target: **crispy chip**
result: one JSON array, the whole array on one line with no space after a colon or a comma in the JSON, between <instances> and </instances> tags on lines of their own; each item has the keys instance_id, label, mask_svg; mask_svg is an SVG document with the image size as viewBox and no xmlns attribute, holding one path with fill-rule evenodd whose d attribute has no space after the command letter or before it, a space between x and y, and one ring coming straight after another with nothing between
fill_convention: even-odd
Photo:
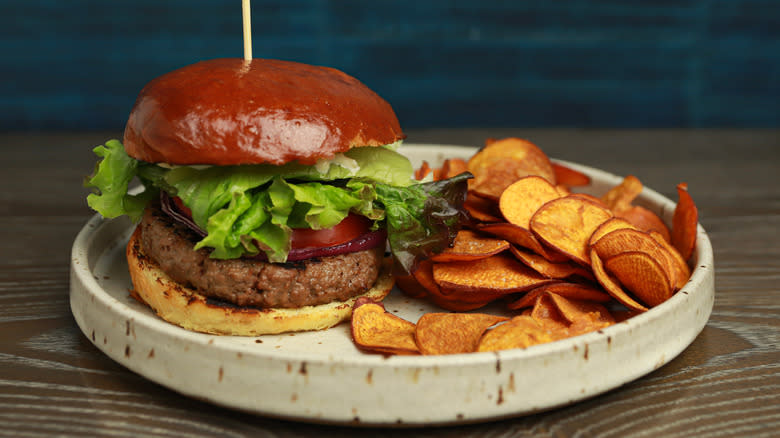
<instances>
[{"instance_id":1,"label":"crispy chip","mask_svg":"<svg viewBox=\"0 0 780 438\"><path fill-rule=\"evenodd\" d=\"M592 247L598 254L603 262L610 258L621 253L632 251L637 251L645 253L660 264L670 282L670 286L678 284L677 274L678 270L673 256L667 248L657 241L648 233L639 230L631 229L618 229L608 233L598 240Z\"/></svg>"},{"instance_id":2,"label":"crispy chip","mask_svg":"<svg viewBox=\"0 0 780 438\"><path fill-rule=\"evenodd\" d=\"M432 170L428 162L427 161L423 161L418 169L415 170L414 174L414 178L417 180L421 180L427 176Z\"/></svg>"},{"instance_id":3,"label":"crispy chip","mask_svg":"<svg viewBox=\"0 0 780 438\"><path fill-rule=\"evenodd\" d=\"M591 247L602 237L612 231L625 228L630 229L636 229L636 227L625 219L617 217L612 217L597 227L595 231L590 236L588 246Z\"/></svg>"},{"instance_id":4,"label":"crispy chip","mask_svg":"<svg viewBox=\"0 0 780 438\"><path fill-rule=\"evenodd\" d=\"M416 327L414 323L405 320L387 312L381 304L373 302L361 302L353 307L351 326L352 337L356 346L366 352L386 354L420 354L414 336Z\"/></svg>"},{"instance_id":5,"label":"crispy chip","mask_svg":"<svg viewBox=\"0 0 780 438\"><path fill-rule=\"evenodd\" d=\"M476 225L477 230L483 232L502 238L515 245L526 248L552 262L561 262L570 260L567 256L544 246L538 240L529 230L510 223L503 222L499 223L483 224Z\"/></svg>"},{"instance_id":6,"label":"crispy chip","mask_svg":"<svg viewBox=\"0 0 780 438\"><path fill-rule=\"evenodd\" d=\"M616 322L608 310L602 304L568 299L553 293L546 293L539 297L531 313L532 317L545 324L560 326L566 337L576 336L606 327ZM539 319L545 317L549 318L544 320Z\"/></svg>"},{"instance_id":7,"label":"crispy chip","mask_svg":"<svg viewBox=\"0 0 780 438\"><path fill-rule=\"evenodd\" d=\"M468 171L468 168L466 160L459 158L451 158L445 160L441 168L440 175L440 179L447 179Z\"/></svg>"},{"instance_id":8,"label":"crispy chip","mask_svg":"<svg viewBox=\"0 0 780 438\"><path fill-rule=\"evenodd\" d=\"M547 202L560 197L559 193L556 187L547 180L539 176L531 175L517 180L506 188L501 195L499 201L499 209L506 221L526 229L529 229L531 218L538 209Z\"/></svg>"},{"instance_id":9,"label":"crispy chip","mask_svg":"<svg viewBox=\"0 0 780 438\"><path fill-rule=\"evenodd\" d=\"M562 279L575 276L578 276L589 279L593 278L590 271L582 266L567 260L563 262L551 262L543 257L523 249L512 246L510 248L511 253L521 262L545 277L553 279Z\"/></svg>"},{"instance_id":10,"label":"crispy chip","mask_svg":"<svg viewBox=\"0 0 780 438\"><path fill-rule=\"evenodd\" d=\"M672 221L671 240L673 245L678 251L684 260L688 261L693 253L696 243L696 238L698 219L698 210L693 200L688 191L686 183L681 183L677 185L677 190L679 199L674 212Z\"/></svg>"},{"instance_id":11,"label":"crispy chip","mask_svg":"<svg viewBox=\"0 0 780 438\"><path fill-rule=\"evenodd\" d=\"M587 301L605 303L610 301L612 297L601 289L587 284L568 282L558 282L540 286L529 291L520 298L514 301L507 303L506 307L511 310L515 310L525 308L532 307L537 297L544 293L553 293L566 298Z\"/></svg>"},{"instance_id":12,"label":"crispy chip","mask_svg":"<svg viewBox=\"0 0 780 438\"><path fill-rule=\"evenodd\" d=\"M639 179L632 175L627 175L620 184L611 189L599 199L611 210L614 212L626 210L631 207L633 200L643 191L643 185Z\"/></svg>"},{"instance_id":13,"label":"crispy chip","mask_svg":"<svg viewBox=\"0 0 780 438\"><path fill-rule=\"evenodd\" d=\"M534 304L528 315L535 319L539 323L564 333L567 331L569 323L559 310L555 302L552 298L551 294L547 293L542 293L535 298Z\"/></svg>"},{"instance_id":14,"label":"crispy chip","mask_svg":"<svg viewBox=\"0 0 780 438\"><path fill-rule=\"evenodd\" d=\"M468 169L475 177L469 186L475 191L489 197L497 199L506 187L521 177L529 175L538 175L555 184L555 174L548 156L535 145L529 141L517 138L507 138L488 142L485 146L467 161Z\"/></svg>"},{"instance_id":15,"label":"crispy chip","mask_svg":"<svg viewBox=\"0 0 780 438\"><path fill-rule=\"evenodd\" d=\"M552 166L555 176L555 180L558 185L562 185L568 187L576 187L589 185L591 181L591 178L585 174L572 168L560 163L552 162Z\"/></svg>"},{"instance_id":16,"label":"crispy chip","mask_svg":"<svg viewBox=\"0 0 780 438\"><path fill-rule=\"evenodd\" d=\"M441 295L441 292L433 277L433 262L429 259L427 260L423 260L418 264L417 269L413 272L413 276L420 286L422 286L430 295Z\"/></svg>"},{"instance_id":17,"label":"crispy chip","mask_svg":"<svg viewBox=\"0 0 780 438\"><path fill-rule=\"evenodd\" d=\"M482 197L472 192L469 191L463 205L465 210L475 219L482 222L504 222L504 221L498 208L498 204L495 200Z\"/></svg>"},{"instance_id":18,"label":"crispy chip","mask_svg":"<svg viewBox=\"0 0 780 438\"><path fill-rule=\"evenodd\" d=\"M497 201L500 197L501 193L514 181L526 175L522 170L522 165L518 162L507 160L505 161L498 161L491 163L489 168L486 168L480 176L469 181L469 190L477 195Z\"/></svg>"},{"instance_id":19,"label":"crispy chip","mask_svg":"<svg viewBox=\"0 0 780 438\"><path fill-rule=\"evenodd\" d=\"M648 310L648 308L639 303L626 293L618 281L613 278L605 269L601 260L595 250L590 250L590 255L591 265L594 275L599 283L612 297L625 306L632 310L643 312Z\"/></svg>"},{"instance_id":20,"label":"crispy chip","mask_svg":"<svg viewBox=\"0 0 780 438\"><path fill-rule=\"evenodd\" d=\"M535 345L546 343L565 338L567 334L565 328L563 329L558 325L552 325L539 322L531 316L524 315L520 315L485 332L480 341L477 348L478 352L505 350L505 349L526 348Z\"/></svg>"},{"instance_id":21,"label":"crispy chip","mask_svg":"<svg viewBox=\"0 0 780 438\"><path fill-rule=\"evenodd\" d=\"M477 313L426 313L417 321L415 336L418 348L422 354L429 355L466 353L475 351L482 335L488 328L500 322L508 320L508 317Z\"/></svg>"},{"instance_id":22,"label":"crispy chip","mask_svg":"<svg viewBox=\"0 0 780 438\"><path fill-rule=\"evenodd\" d=\"M430 260L424 260L418 264L418 268L413 274L416 281L427 291L429 299L435 304L444 309L454 311L465 311L477 309L484 306L495 299L501 296L501 294L481 294L467 293L459 295L450 290L446 296L434 279L433 272L434 263Z\"/></svg>"},{"instance_id":23,"label":"crispy chip","mask_svg":"<svg viewBox=\"0 0 780 438\"><path fill-rule=\"evenodd\" d=\"M465 261L475 260L488 257L509 249L510 245L506 240L482 236L471 230L460 230L454 239L452 248L447 248L439 254L434 255L431 259L436 262Z\"/></svg>"},{"instance_id":24,"label":"crispy chip","mask_svg":"<svg viewBox=\"0 0 780 438\"><path fill-rule=\"evenodd\" d=\"M650 231L649 234L662 246L666 248L672 260L672 268L674 272L672 276L675 280L674 289L676 291L681 289L686 284L690 277L691 273L690 269L686 262L679 253L666 238L659 233L654 231Z\"/></svg>"},{"instance_id":25,"label":"crispy chip","mask_svg":"<svg viewBox=\"0 0 780 438\"><path fill-rule=\"evenodd\" d=\"M568 187L561 184L557 184L559 185L556 185L556 190L558 191L559 197L562 197L567 196L572 194L571 189L570 191Z\"/></svg>"},{"instance_id":26,"label":"crispy chip","mask_svg":"<svg viewBox=\"0 0 780 438\"><path fill-rule=\"evenodd\" d=\"M552 299L562 317L570 324L574 324L578 322L584 322L588 325L595 327L594 329L605 327L614 323L615 321L610 312L601 304L584 300L571 299L555 293L547 292L546 294Z\"/></svg>"},{"instance_id":27,"label":"crispy chip","mask_svg":"<svg viewBox=\"0 0 780 438\"><path fill-rule=\"evenodd\" d=\"M531 218L530 229L539 240L569 257L576 262L583 265L589 265L587 253L588 243L591 235L600 225L612 217L612 213L602 206L585 198L574 195L570 195L547 202Z\"/></svg>"},{"instance_id":28,"label":"crispy chip","mask_svg":"<svg viewBox=\"0 0 780 438\"><path fill-rule=\"evenodd\" d=\"M614 213L616 216L624 219L633 225L638 229L648 232L653 231L660 233L667 241L671 241L670 231L658 215L647 209L641 206L632 206L628 208Z\"/></svg>"},{"instance_id":29,"label":"crispy chip","mask_svg":"<svg viewBox=\"0 0 780 438\"><path fill-rule=\"evenodd\" d=\"M666 269L654 258L646 253L637 251L630 251L621 253L604 260L604 267L606 271L613 275L625 288L629 290L643 302L651 307L662 303L672 296L673 290Z\"/></svg>"},{"instance_id":30,"label":"crispy chip","mask_svg":"<svg viewBox=\"0 0 780 438\"><path fill-rule=\"evenodd\" d=\"M395 274L395 285L404 293L408 296L415 298L422 298L428 295L427 291L416 279L413 275L403 275Z\"/></svg>"},{"instance_id":31,"label":"crispy chip","mask_svg":"<svg viewBox=\"0 0 780 438\"><path fill-rule=\"evenodd\" d=\"M552 281L546 278L519 262L513 256L498 254L490 257L469 262L436 263L433 267L434 281L444 289L474 293L491 293L506 294L528 290L532 288Z\"/></svg>"}]
</instances>

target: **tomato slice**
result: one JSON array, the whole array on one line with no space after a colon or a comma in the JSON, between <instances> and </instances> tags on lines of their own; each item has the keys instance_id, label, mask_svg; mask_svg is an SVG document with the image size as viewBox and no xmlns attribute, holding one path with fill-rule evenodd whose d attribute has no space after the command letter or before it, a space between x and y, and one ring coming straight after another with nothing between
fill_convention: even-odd
<instances>
[{"instance_id":1,"label":"tomato slice","mask_svg":"<svg viewBox=\"0 0 780 438\"><path fill-rule=\"evenodd\" d=\"M295 249L317 247L328 247L348 242L367 232L372 222L366 217L351 213L338 224L333 227L319 230L307 229L293 229L291 236L291 248Z\"/></svg>"}]
</instances>

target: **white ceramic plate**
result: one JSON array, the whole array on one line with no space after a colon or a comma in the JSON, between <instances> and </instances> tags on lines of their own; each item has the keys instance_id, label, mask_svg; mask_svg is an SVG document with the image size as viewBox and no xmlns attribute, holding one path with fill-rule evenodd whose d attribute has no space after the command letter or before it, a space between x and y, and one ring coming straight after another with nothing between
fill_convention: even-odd
<instances>
[{"instance_id":1,"label":"white ceramic plate","mask_svg":"<svg viewBox=\"0 0 780 438\"><path fill-rule=\"evenodd\" d=\"M275 417L312 422L372 425L421 425L471 423L532 413L574 403L620 386L646 374L672 360L694 340L708 320L714 300L714 270L711 243L700 225L693 274L688 284L668 301L641 315L599 331L552 343L523 349L445 356L381 356L360 353L352 344L347 323L325 331L246 338L218 336L190 332L165 322L127 295L131 286L123 249L134 226L125 219L105 220L96 215L84 227L73 244L71 268L71 307L76 320L85 335L108 356L142 376L185 395L235 409ZM476 150L468 147L433 145L406 145L401 149L417 167L423 159L435 166L448 157L470 157ZM395 289L385 301L386 309L414 322L425 312L438 310L426 303L408 298ZM621 181L620 177L571 163L564 163L593 177L589 193L600 194ZM661 214L669 223L675 203L647 188L637 202Z\"/></svg>"}]
</instances>

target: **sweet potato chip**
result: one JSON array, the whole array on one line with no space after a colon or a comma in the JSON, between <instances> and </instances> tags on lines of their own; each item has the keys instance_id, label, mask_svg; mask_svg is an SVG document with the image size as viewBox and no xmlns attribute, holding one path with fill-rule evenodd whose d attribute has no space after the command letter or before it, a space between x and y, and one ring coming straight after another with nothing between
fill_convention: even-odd
<instances>
[{"instance_id":1,"label":"sweet potato chip","mask_svg":"<svg viewBox=\"0 0 780 438\"><path fill-rule=\"evenodd\" d=\"M677 185L677 190L679 199L674 212L672 221L671 240L673 245L678 251L684 260L688 261L693 253L696 243L696 238L698 219L698 210L693 200L688 191L686 183L681 183Z\"/></svg>"},{"instance_id":2,"label":"sweet potato chip","mask_svg":"<svg viewBox=\"0 0 780 438\"><path fill-rule=\"evenodd\" d=\"M420 354L414 336L416 328L415 324L387 312L381 304L373 302L362 302L355 305L352 313L351 330L354 343L357 347L366 352L386 354Z\"/></svg>"},{"instance_id":3,"label":"sweet potato chip","mask_svg":"<svg viewBox=\"0 0 780 438\"><path fill-rule=\"evenodd\" d=\"M599 256L595 250L590 250L590 255L591 265L594 275L599 283L608 293L620 303L632 310L643 312L648 310L648 308L639 303L626 293L618 281L611 276L605 269Z\"/></svg>"},{"instance_id":4,"label":"sweet potato chip","mask_svg":"<svg viewBox=\"0 0 780 438\"><path fill-rule=\"evenodd\" d=\"M556 187L547 180L539 176L531 175L519 179L507 187L502 193L499 200L499 209L506 221L529 230L530 219L539 208L547 202L560 197L559 193Z\"/></svg>"},{"instance_id":5,"label":"sweet potato chip","mask_svg":"<svg viewBox=\"0 0 780 438\"><path fill-rule=\"evenodd\" d=\"M538 240L533 233L526 229L506 222L499 223L483 224L476 225L477 230L506 240L512 244L526 248L552 262L561 262L569 260L567 256L544 246Z\"/></svg>"},{"instance_id":6,"label":"sweet potato chip","mask_svg":"<svg viewBox=\"0 0 780 438\"><path fill-rule=\"evenodd\" d=\"M464 202L464 209L475 219L482 222L504 222L495 200L481 197L473 193L469 193Z\"/></svg>"},{"instance_id":7,"label":"sweet potato chip","mask_svg":"<svg viewBox=\"0 0 780 438\"><path fill-rule=\"evenodd\" d=\"M520 348L524 348L565 338L567 334L564 326L563 330L560 325L553 325L545 323L541 323L532 317L525 315L520 315L485 332L478 344L477 351L481 352Z\"/></svg>"},{"instance_id":8,"label":"sweet potato chip","mask_svg":"<svg viewBox=\"0 0 780 438\"><path fill-rule=\"evenodd\" d=\"M498 254L493 256L469 262L436 263L433 267L433 274L435 282L443 289L475 293L493 293L506 294L528 290L551 281L519 262L511 255Z\"/></svg>"},{"instance_id":9,"label":"sweet potato chip","mask_svg":"<svg viewBox=\"0 0 780 438\"><path fill-rule=\"evenodd\" d=\"M555 180L558 185L562 185L568 187L574 187L585 186L591 183L591 178L587 175L579 171L572 169L572 168L560 163L552 162L552 166L555 176Z\"/></svg>"},{"instance_id":10,"label":"sweet potato chip","mask_svg":"<svg viewBox=\"0 0 780 438\"><path fill-rule=\"evenodd\" d=\"M416 325L415 338L420 352L425 355L432 355L466 353L475 351L480 339L485 331L490 327L509 318L500 316L478 313L426 313L418 321Z\"/></svg>"},{"instance_id":11,"label":"sweet potato chip","mask_svg":"<svg viewBox=\"0 0 780 438\"><path fill-rule=\"evenodd\" d=\"M605 270L616 277L621 284L646 304L650 306L655 306L662 303L672 296L673 290L666 270L657 260L646 253L637 251L630 251L621 253L604 260L604 266Z\"/></svg>"},{"instance_id":12,"label":"sweet potato chip","mask_svg":"<svg viewBox=\"0 0 780 438\"><path fill-rule=\"evenodd\" d=\"M466 160L459 158L451 158L445 160L442 165L439 175L441 179L447 179L468 171L468 168Z\"/></svg>"},{"instance_id":13,"label":"sweet potato chip","mask_svg":"<svg viewBox=\"0 0 780 438\"><path fill-rule=\"evenodd\" d=\"M529 141L517 138L506 138L489 142L467 161L468 169L474 176L469 188L479 193L497 199L507 186L523 176L532 175L538 175L555 184L555 174L548 156L535 145Z\"/></svg>"},{"instance_id":14,"label":"sweet potato chip","mask_svg":"<svg viewBox=\"0 0 780 438\"><path fill-rule=\"evenodd\" d=\"M647 209L641 206L631 206L629 208L615 212L616 217L624 219L633 225L638 229L648 232L653 231L660 233L664 238L665 240L670 241L670 232L668 228L658 215Z\"/></svg>"},{"instance_id":15,"label":"sweet potato chip","mask_svg":"<svg viewBox=\"0 0 780 438\"><path fill-rule=\"evenodd\" d=\"M675 279L674 290L676 291L681 289L686 284L690 277L691 273L690 269L686 262L679 253L666 238L659 233L654 231L650 231L649 234L662 246L666 248L672 260L672 268L675 272L671 277Z\"/></svg>"},{"instance_id":16,"label":"sweet potato chip","mask_svg":"<svg viewBox=\"0 0 780 438\"><path fill-rule=\"evenodd\" d=\"M464 293L460 294L453 291L448 291L446 295L435 281L433 275L433 269L434 263L430 260L425 260L418 264L418 268L413 274L415 279L427 292L427 298L438 306L444 309L454 311L467 311L477 309L484 306L502 295L503 294L488 294Z\"/></svg>"},{"instance_id":17,"label":"sweet potato chip","mask_svg":"<svg viewBox=\"0 0 780 438\"><path fill-rule=\"evenodd\" d=\"M572 194L571 190L567 187L561 184L559 184L555 186L557 191L558 191L559 197L562 197L567 196Z\"/></svg>"},{"instance_id":18,"label":"sweet potato chip","mask_svg":"<svg viewBox=\"0 0 780 438\"><path fill-rule=\"evenodd\" d=\"M555 293L547 292L547 294L554 303L562 317L570 324L574 324L578 322L584 322L586 326L593 326L593 329L602 328L615 323L615 321L610 312L601 304L589 301L566 298L561 295Z\"/></svg>"},{"instance_id":19,"label":"sweet potato chip","mask_svg":"<svg viewBox=\"0 0 780 438\"><path fill-rule=\"evenodd\" d=\"M549 293L544 293L537 296L537 297L534 301L534 305L528 314L537 321L537 322L562 333L566 333L569 323L566 319L560 312L555 302ZM567 337L567 334L562 337Z\"/></svg>"},{"instance_id":20,"label":"sweet potato chip","mask_svg":"<svg viewBox=\"0 0 780 438\"><path fill-rule=\"evenodd\" d=\"M607 207L600 198L597 197L593 195L585 193L570 193L570 195L568 196L582 198L586 200L596 204L602 207L607 208Z\"/></svg>"},{"instance_id":21,"label":"sweet potato chip","mask_svg":"<svg viewBox=\"0 0 780 438\"><path fill-rule=\"evenodd\" d=\"M545 293L553 293L569 299L575 300L605 303L611 301L612 297L603 290L603 289L586 284L569 282L558 282L540 286L529 291L519 299L507 303L506 307L511 310L516 310L533 306L537 297Z\"/></svg>"},{"instance_id":22,"label":"sweet potato chip","mask_svg":"<svg viewBox=\"0 0 780 438\"><path fill-rule=\"evenodd\" d=\"M597 227L589 239L588 247L591 247L602 237L612 231L619 229L636 229L636 227L625 219L617 217L612 217Z\"/></svg>"},{"instance_id":23,"label":"sweet potato chip","mask_svg":"<svg viewBox=\"0 0 780 438\"><path fill-rule=\"evenodd\" d=\"M592 247L598 254L600 258L604 261L621 253L632 251L637 251L645 253L660 264L670 282L670 286L677 284L678 280L676 276L678 271L673 255L661 244L648 233L639 230L629 229L617 229L605 235L596 242Z\"/></svg>"},{"instance_id":24,"label":"sweet potato chip","mask_svg":"<svg viewBox=\"0 0 780 438\"><path fill-rule=\"evenodd\" d=\"M590 237L595 230L603 223L612 217L612 213L607 209L596 203L575 195L571 195L547 202L531 217L530 229L539 240L569 257L576 262L582 265L589 265L587 250Z\"/></svg>"},{"instance_id":25,"label":"sweet potato chip","mask_svg":"<svg viewBox=\"0 0 780 438\"><path fill-rule=\"evenodd\" d=\"M559 325L568 337L576 336L606 327L615 323L614 319L611 314L603 305L596 303L569 299L553 293L545 293L538 298L530 315L541 323L549 325Z\"/></svg>"},{"instance_id":26,"label":"sweet potato chip","mask_svg":"<svg viewBox=\"0 0 780 438\"><path fill-rule=\"evenodd\" d=\"M516 180L526 175L520 163L509 160L492 162L489 168L484 169L483 175L476 176L471 180L469 180L469 189L471 193L497 201L506 187Z\"/></svg>"},{"instance_id":27,"label":"sweet potato chip","mask_svg":"<svg viewBox=\"0 0 780 438\"><path fill-rule=\"evenodd\" d=\"M643 185L639 179L632 175L627 175L621 183L611 189L600 198L603 203L614 212L626 210L631 207L633 200L643 191Z\"/></svg>"},{"instance_id":28,"label":"sweet potato chip","mask_svg":"<svg viewBox=\"0 0 780 438\"><path fill-rule=\"evenodd\" d=\"M425 178L428 174L432 172L432 169L427 161L423 161L420 166L420 167L415 170L414 173L414 178L417 180L421 180Z\"/></svg>"},{"instance_id":29,"label":"sweet potato chip","mask_svg":"<svg viewBox=\"0 0 780 438\"><path fill-rule=\"evenodd\" d=\"M483 236L473 231L464 229L458 232L453 242L453 246L430 258L435 262L468 261L488 257L509 249L510 245L508 241L501 239Z\"/></svg>"},{"instance_id":30,"label":"sweet potato chip","mask_svg":"<svg viewBox=\"0 0 780 438\"><path fill-rule=\"evenodd\" d=\"M543 257L523 249L511 246L510 251L517 259L546 278L557 279L562 279L575 276L578 276L589 279L593 278L590 270L570 261L558 262L551 262Z\"/></svg>"},{"instance_id":31,"label":"sweet potato chip","mask_svg":"<svg viewBox=\"0 0 780 438\"><path fill-rule=\"evenodd\" d=\"M423 298L428 295L427 291L416 279L413 275L400 275L396 274L395 277L395 285L404 293L408 296L415 298Z\"/></svg>"}]
</instances>

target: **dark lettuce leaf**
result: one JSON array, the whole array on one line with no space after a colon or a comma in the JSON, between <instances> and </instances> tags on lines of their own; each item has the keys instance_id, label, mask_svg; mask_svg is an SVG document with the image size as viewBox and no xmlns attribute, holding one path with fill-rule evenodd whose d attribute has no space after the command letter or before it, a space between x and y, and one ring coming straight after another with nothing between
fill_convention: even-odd
<instances>
[{"instance_id":1,"label":"dark lettuce leaf","mask_svg":"<svg viewBox=\"0 0 780 438\"><path fill-rule=\"evenodd\" d=\"M396 261L395 268L405 275L413 272L420 261L442 251L451 243L458 231L469 219L462 206L466 197L468 180L473 176L469 173L464 173L449 179L425 183L403 188L381 185L376 186L379 201L384 205L387 224L388 240L391 252Z\"/></svg>"}]
</instances>

